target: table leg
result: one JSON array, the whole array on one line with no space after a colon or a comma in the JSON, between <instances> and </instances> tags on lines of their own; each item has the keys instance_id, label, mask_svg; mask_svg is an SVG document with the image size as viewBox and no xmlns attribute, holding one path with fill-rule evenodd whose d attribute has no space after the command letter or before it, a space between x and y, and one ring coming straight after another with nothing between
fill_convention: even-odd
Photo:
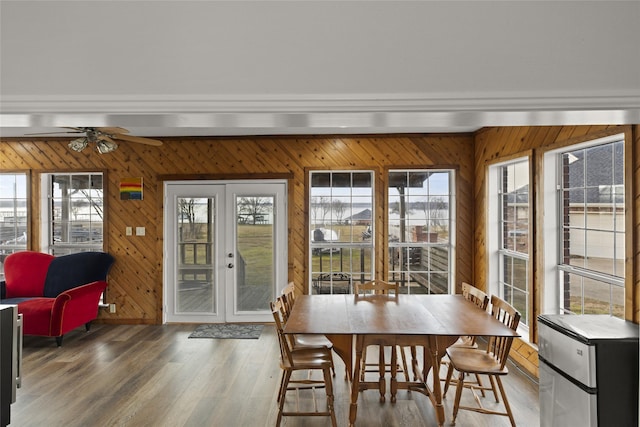
<instances>
[{"instance_id":1,"label":"table leg","mask_svg":"<svg viewBox=\"0 0 640 427\"><path fill-rule=\"evenodd\" d=\"M412 369L414 377L414 381L418 381L420 377L420 370L417 358L417 351L416 346L412 345L411 347L410 345L411 361Z\"/></svg>"},{"instance_id":2,"label":"table leg","mask_svg":"<svg viewBox=\"0 0 640 427\"><path fill-rule=\"evenodd\" d=\"M364 336L360 335L355 336L356 341L355 350L355 366L353 367L351 396L351 400L349 412L349 426L351 427L355 426L357 411L357 402L359 395L359 386L360 378L359 371L362 359Z\"/></svg>"},{"instance_id":3,"label":"table leg","mask_svg":"<svg viewBox=\"0 0 640 427\"><path fill-rule=\"evenodd\" d=\"M352 335L346 335L343 334L339 335L325 335L331 341L333 345L333 349L344 362L348 381L352 379L354 374L353 359L352 357L353 353L353 339Z\"/></svg>"},{"instance_id":4,"label":"table leg","mask_svg":"<svg viewBox=\"0 0 640 427\"><path fill-rule=\"evenodd\" d=\"M378 370L379 368L379 385L378 385L380 396L380 402L383 403L385 402L386 385L385 378L386 370L385 361L384 346L379 344ZM366 360L362 363L366 364Z\"/></svg>"},{"instance_id":5,"label":"table leg","mask_svg":"<svg viewBox=\"0 0 640 427\"><path fill-rule=\"evenodd\" d=\"M392 348L391 363L391 383L390 388L391 398L391 402L394 403L396 402L396 396L398 387L397 378L396 379L397 373L397 346L393 344Z\"/></svg>"},{"instance_id":6,"label":"table leg","mask_svg":"<svg viewBox=\"0 0 640 427\"><path fill-rule=\"evenodd\" d=\"M433 372L433 386L432 390L434 407L438 424L439 427L443 426L445 419L445 413L442 401L442 395L439 374L438 340L436 336L428 336L429 349L425 349L425 365L423 373L425 384L430 367ZM427 368L427 361L431 366Z\"/></svg>"}]
</instances>

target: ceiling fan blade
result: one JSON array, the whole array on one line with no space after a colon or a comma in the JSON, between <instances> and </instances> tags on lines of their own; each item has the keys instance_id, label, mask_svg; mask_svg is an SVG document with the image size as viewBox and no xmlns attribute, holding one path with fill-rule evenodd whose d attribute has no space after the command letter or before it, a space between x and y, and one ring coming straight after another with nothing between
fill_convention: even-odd
<instances>
[{"instance_id":1,"label":"ceiling fan blade","mask_svg":"<svg viewBox=\"0 0 640 427\"><path fill-rule=\"evenodd\" d=\"M83 131L78 130L76 131L70 131L52 132L32 133L27 133L23 135L27 136L48 135L65 134L71 134L86 133Z\"/></svg>"},{"instance_id":2,"label":"ceiling fan blade","mask_svg":"<svg viewBox=\"0 0 640 427\"><path fill-rule=\"evenodd\" d=\"M109 135L114 139L126 141L138 143L155 146L160 146L164 143L161 141L153 139L128 135L114 134Z\"/></svg>"},{"instance_id":3,"label":"ceiling fan blade","mask_svg":"<svg viewBox=\"0 0 640 427\"><path fill-rule=\"evenodd\" d=\"M129 130L119 127L96 127L95 130L104 133L111 135L118 134L128 134Z\"/></svg>"}]
</instances>

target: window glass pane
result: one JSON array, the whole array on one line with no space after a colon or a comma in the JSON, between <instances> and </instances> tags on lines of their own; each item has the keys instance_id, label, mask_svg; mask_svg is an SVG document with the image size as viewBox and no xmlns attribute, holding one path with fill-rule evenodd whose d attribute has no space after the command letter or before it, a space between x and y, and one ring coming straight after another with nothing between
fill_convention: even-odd
<instances>
[{"instance_id":1,"label":"window glass pane","mask_svg":"<svg viewBox=\"0 0 640 427\"><path fill-rule=\"evenodd\" d=\"M513 287L518 289L524 292L528 292L528 264L527 260L517 258L513 258L513 278L512 283Z\"/></svg>"},{"instance_id":2,"label":"window glass pane","mask_svg":"<svg viewBox=\"0 0 640 427\"><path fill-rule=\"evenodd\" d=\"M331 174L329 173L314 172L311 176L311 184L312 188L329 187L330 187L331 183Z\"/></svg>"},{"instance_id":3,"label":"window glass pane","mask_svg":"<svg viewBox=\"0 0 640 427\"><path fill-rule=\"evenodd\" d=\"M607 284L607 283L572 273L564 273L563 298L564 307L566 311L576 314L609 314L617 317L624 318L624 288L619 286Z\"/></svg>"},{"instance_id":4,"label":"window glass pane","mask_svg":"<svg viewBox=\"0 0 640 427\"><path fill-rule=\"evenodd\" d=\"M563 167L564 188L570 189L573 188L585 188L584 169L584 154L583 150L578 150L573 152L563 154ZM569 166L571 169L571 174L567 173Z\"/></svg>"},{"instance_id":5,"label":"window glass pane","mask_svg":"<svg viewBox=\"0 0 640 427\"><path fill-rule=\"evenodd\" d=\"M446 171L431 173L428 178L429 190L429 194L433 196L449 196L450 192L450 172Z\"/></svg>"},{"instance_id":6,"label":"window glass pane","mask_svg":"<svg viewBox=\"0 0 640 427\"><path fill-rule=\"evenodd\" d=\"M586 217L586 228L594 230L606 230L610 231L614 230L615 226L615 222L616 218L615 213L610 205L609 207L603 206L594 206L589 209L589 213Z\"/></svg>"},{"instance_id":7,"label":"window glass pane","mask_svg":"<svg viewBox=\"0 0 640 427\"><path fill-rule=\"evenodd\" d=\"M612 168L613 164L613 148L611 144L608 144L600 146L593 147L585 150L585 187L597 187L601 185L613 185L613 172Z\"/></svg>"},{"instance_id":8,"label":"window glass pane","mask_svg":"<svg viewBox=\"0 0 640 427\"><path fill-rule=\"evenodd\" d=\"M351 182L351 174L349 173L333 173L332 176L332 187L342 188L344 191L344 189L348 189L352 187Z\"/></svg>"},{"instance_id":9,"label":"window glass pane","mask_svg":"<svg viewBox=\"0 0 640 427\"><path fill-rule=\"evenodd\" d=\"M511 303L521 314L522 318L528 318L529 314L528 293L522 291L517 289L512 289L511 292L512 292L511 296L512 298Z\"/></svg>"},{"instance_id":10,"label":"window glass pane","mask_svg":"<svg viewBox=\"0 0 640 427\"><path fill-rule=\"evenodd\" d=\"M502 265L503 269L502 282L511 286L513 282L513 257L503 256L503 260Z\"/></svg>"},{"instance_id":11,"label":"window glass pane","mask_svg":"<svg viewBox=\"0 0 640 427\"><path fill-rule=\"evenodd\" d=\"M355 172L351 174L354 188L365 188L365 189L373 187L373 177L372 173L368 172Z\"/></svg>"},{"instance_id":12,"label":"window glass pane","mask_svg":"<svg viewBox=\"0 0 640 427\"><path fill-rule=\"evenodd\" d=\"M586 237L585 250L586 250L585 263L585 268L590 270L597 271L608 274L613 274L614 252L614 233L608 232L601 232L593 230L590 230L585 233Z\"/></svg>"},{"instance_id":13,"label":"window glass pane","mask_svg":"<svg viewBox=\"0 0 640 427\"><path fill-rule=\"evenodd\" d=\"M617 186L618 189L624 189L624 141L619 141L614 143L613 144L614 150L612 166L613 170L613 177L614 179L613 184Z\"/></svg>"}]
</instances>

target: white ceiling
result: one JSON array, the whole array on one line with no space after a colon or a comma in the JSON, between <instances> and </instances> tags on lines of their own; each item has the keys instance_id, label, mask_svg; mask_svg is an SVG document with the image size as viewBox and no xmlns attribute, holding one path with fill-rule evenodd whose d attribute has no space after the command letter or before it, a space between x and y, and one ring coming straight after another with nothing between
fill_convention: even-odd
<instances>
[{"instance_id":1,"label":"white ceiling","mask_svg":"<svg viewBox=\"0 0 640 427\"><path fill-rule=\"evenodd\" d=\"M608 1L539 2L535 1L264 1L75 1L0 1L0 137L10 137L39 132L56 132L58 127L120 126L139 136L173 136L469 132L485 126L612 124L640 123L640 2Z\"/></svg>"}]
</instances>

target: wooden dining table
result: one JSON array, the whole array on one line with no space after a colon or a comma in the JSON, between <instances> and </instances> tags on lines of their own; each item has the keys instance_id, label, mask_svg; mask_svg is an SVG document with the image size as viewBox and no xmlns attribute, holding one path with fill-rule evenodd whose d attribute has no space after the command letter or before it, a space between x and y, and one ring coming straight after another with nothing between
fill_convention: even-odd
<instances>
[{"instance_id":1,"label":"wooden dining table","mask_svg":"<svg viewBox=\"0 0 640 427\"><path fill-rule=\"evenodd\" d=\"M284 329L284 334L324 334L333 344L333 349L345 363L351 383L349 426L355 425L359 392L366 387L361 386L359 371L363 350L368 345L385 345L418 346L424 349L423 364L420 368L419 378L400 382L395 378L395 364L393 360L390 388L393 403L398 389L418 391L428 396L434 407L439 427L444 424L445 416L439 374L440 361L446 350L460 336L519 336L516 332L470 302L460 295L364 295L302 295L297 298ZM429 371L433 371L431 384L427 383ZM380 381L380 387L384 387L384 380Z\"/></svg>"}]
</instances>

